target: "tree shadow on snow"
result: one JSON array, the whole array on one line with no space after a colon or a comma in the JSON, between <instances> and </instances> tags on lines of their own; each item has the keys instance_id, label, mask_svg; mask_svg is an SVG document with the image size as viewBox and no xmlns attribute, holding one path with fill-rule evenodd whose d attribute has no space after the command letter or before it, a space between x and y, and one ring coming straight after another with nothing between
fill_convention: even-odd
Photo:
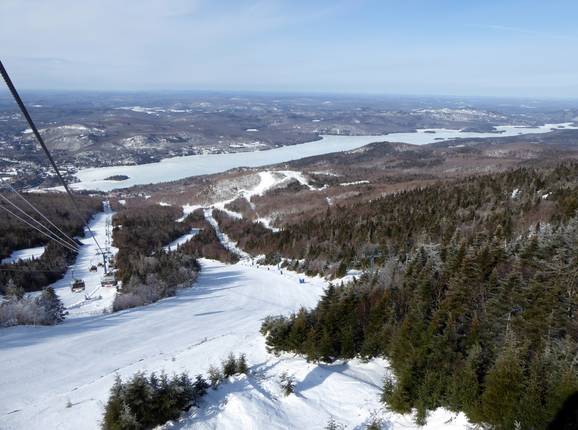
<instances>
[{"instance_id":1,"label":"tree shadow on snow","mask_svg":"<svg viewBox=\"0 0 578 430\"><path fill-rule=\"evenodd\" d=\"M349 368L349 364L346 361L345 363L328 365L322 364L317 364L306 376L302 381L296 384L296 392L306 391L320 385L330 376L335 373L343 373Z\"/></svg>"}]
</instances>

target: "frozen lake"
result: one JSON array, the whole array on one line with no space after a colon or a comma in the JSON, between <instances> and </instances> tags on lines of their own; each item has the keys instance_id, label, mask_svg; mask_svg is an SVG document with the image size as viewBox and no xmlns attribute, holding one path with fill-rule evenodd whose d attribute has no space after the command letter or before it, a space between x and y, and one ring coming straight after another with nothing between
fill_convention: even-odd
<instances>
[{"instance_id":1,"label":"frozen lake","mask_svg":"<svg viewBox=\"0 0 578 430\"><path fill-rule=\"evenodd\" d=\"M324 135L321 140L261 151L221 154L194 155L170 158L153 163L139 165L81 169L76 175L81 181L72 185L76 189L85 189L107 191L139 185L172 181L194 176L218 173L239 167L257 167L300 159L306 157L356 149L373 142L386 141L422 145L444 140L459 138L477 138L513 136L517 135L546 133L556 128L577 128L567 124L547 124L543 126L535 127L501 126L496 127L500 133L485 133L463 132L459 130L439 129L420 130L409 133L395 133L378 136L346 136ZM114 175L127 175L129 179L122 181L104 180Z\"/></svg>"}]
</instances>

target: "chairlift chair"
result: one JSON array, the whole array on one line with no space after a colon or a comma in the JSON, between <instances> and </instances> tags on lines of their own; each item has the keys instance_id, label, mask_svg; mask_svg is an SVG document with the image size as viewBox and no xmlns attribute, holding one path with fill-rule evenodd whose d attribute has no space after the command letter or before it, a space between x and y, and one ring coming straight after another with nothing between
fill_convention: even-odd
<instances>
[{"instance_id":1,"label":"chairlift chair","mask_svg":"<svg viewBox=\"0 0 578 430\"><path fill-rule=\"evenodd\" d=\"M117 286L117 281L113 273L109 272L103 278L101 282L101 286L104 287L113 287Z\"/></svg>"},{"instance_id":2,"label":"chairlift chair","mask_svg":"<svg viewBox=\"0 0 578 430\"><path fill-rule=\"evenodd\" d=\"M84 280L80 279L75 279L71 286L71 291L74 292L80 292L85 290L85 284Z\"/></svg>"}]
</instances>

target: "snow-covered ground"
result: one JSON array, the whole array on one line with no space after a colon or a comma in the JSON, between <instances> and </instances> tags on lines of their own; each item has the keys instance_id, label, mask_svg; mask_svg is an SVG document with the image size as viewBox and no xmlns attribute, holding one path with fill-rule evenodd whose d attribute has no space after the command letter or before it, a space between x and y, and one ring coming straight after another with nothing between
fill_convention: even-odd
<instances>
[{"instance_id":1,"label":"snow-covered ground","mask_svg":"<svg viewBox=\"0 0 578 430\"><path fill-rule=\"evenodd\" d=\"M213 209L209 208L204 210L204 215L206 219L212 226L219 240L226 249L235 254L244 260L250 260L251 256L237 246L237 243L230 239L227 234L221 231L219 226L212 213Z\"/></svg>"},{"instance_id":2,"label":"snow-covered ground","mask_svg":"<svg viewBox=\"0 0 578 430\"><path fill-rule=\"evenodd\" d=\"M294 180L311 190L321 190L324 188L316 188L309 184L308 180L303 173L299 171L284 170L282 171L266 171L258 172L259 182L251 188L237 190L234 197L208 205L205 209L218 209L224 212L231 217L240 219L243 218L243 214L230 210L226 206L238 198L245 198L254 209L254 205L251 201L252 197L263 195L272 189L285 186ZM270 224L274 221L265 217L260 217L256 220L261 223L266 227L272 230L278 230ZM190 212L201 207L199 206L184 205L183 208L184 216L178 219L182 221ZM212 226L216 227L216 222L212 222Z\"/></svg>"},{"instance_id":3,"label":"snow-covered ground","mask_svg":"<svg viewBox=\"0 0 578 430\"><path fill-rule=\"evenodd\" d=\"M83 317L89 315L97 315L110 310L116 294L116 288L101 287L101 282L104 275L104 268L96 265L103 260L96 245L86 230L85 237L80 240L82 244L74 264L70 268L63 278L51 285L65 305L69 313L68 318ZM91 219L89 225L101 247L105 249L107 243L106 226L111 224L113 214L109 206L105 206L104 211L97 214ZM71 292L71 285L76 278L84 280L85 284L85 290L81 292ZM110 246L109 248L112 255L116 254L117 248ZM97 266L97 271L91 273L90 269L93 265Z\"/></svg>"},{"instance_id":4,"label":"snow-covered ground","mask_svg":"<svg viewBox=\"0 0 578 430\"><path fill-rule=\"evenodd\" d=\"M164 247L165 252L166 251L173 251L177 250L178 247L197 235L199 233L200 229L196 228L192 228L190 232L176 239L169 244Z\"/></svg>"},{"instance_id":5,"label":"snow-covered ground","mask_svg":"<svg viewBox=\"0 0 578 430\"><path fill-rule=\"evenodd\" d=\"M38 258L44 253L45 247L41 245L40 247L36 247L18 250L12 252L10 256L5 258L1 260L0 264L9 264L18 262L20 260L24 261L31 260L34 258Z\"/></svg>"},{"instance_id":6,"label":"snow-covered ground","mask_svg":"<svg viewBox=\"0 0 578 430\"><path fill-rule=\"evenodd\" d=\"M0 427L4 429L98 429L109 390L117 373L125 379L138 371L155 371L205 373L211 364L218 364L231 352L247 354L252 373L209 393L202 410L171 426L176 428L239 429L322 429L331 416L352 429L366 422L372 411L380 409L379 394L387 363L381 360L364 363L355 360L330 366L309 364L304 359L286 355L276 357L266 352L264 341L258 331L263 317L272 314L287 314L303 306L314 306L326 284L321 278L309 278L305 285L298 282L299 275L286 271L282 274L270 267L257 267L246 261L231 266L209 260L201 260L203 271L194 287L179 291L178 295L148 306L111 314L72 319L54 327L13 327L0 331ZM276 381L285 369L297 379L297 393L288 397L282 397ZM410 417L381 413L391 429L414 428ZM454 416L444 411L437 411L427 428L449 428L444 423ZM453 421L453 428L465 428L466 422L462 415Z\"/></svg>"},{"instance_id":7,"label":"snow-covered ground","mask_svg":"<svg viewBox=\"0 0 578 430\"><path fill-rule=\"evenodd\" d=\"M251 364L263 363L269 359L258 331L261 319L270 314L283 314L296 310L300 305L312 306L316 301L325 283L318 279L302 285L295 278L248 265L226 265L212 261L202 261L203 270L196 285L192 288L180 291L177 297L166 299L152 305L112 314L69 320L55 327L14 327L0 331L0 407L1 428L20 429L86 429L97 428L103 406L116 372L125 378L140 370L205 372L210 364L217 364L231 351L246 353ZM66 408L68 400L74 405Z\"/></svg>"}]
</instances>

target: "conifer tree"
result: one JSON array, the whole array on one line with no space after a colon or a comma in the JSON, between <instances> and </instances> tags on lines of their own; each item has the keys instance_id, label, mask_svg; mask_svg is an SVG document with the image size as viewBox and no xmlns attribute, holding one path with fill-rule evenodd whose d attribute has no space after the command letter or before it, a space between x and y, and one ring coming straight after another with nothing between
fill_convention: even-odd
<instances>
[{"instance_id":1,"label":"conifer tree","mask_svg":"<svg viewBox=\"0 0 578 430\"><path fill-rule=\"evenodd\" d=\"M484 383L484 391L481 399L484 419L495 424L500 428L509 429L514 429L518 422L519 417L517 413L520 401L524 388L523 384L524 376L521 364L519 349L513 345L513 340L507 339L506 344L497 357L495 363L488 373Z\"/></svg>"}]
</instances>

